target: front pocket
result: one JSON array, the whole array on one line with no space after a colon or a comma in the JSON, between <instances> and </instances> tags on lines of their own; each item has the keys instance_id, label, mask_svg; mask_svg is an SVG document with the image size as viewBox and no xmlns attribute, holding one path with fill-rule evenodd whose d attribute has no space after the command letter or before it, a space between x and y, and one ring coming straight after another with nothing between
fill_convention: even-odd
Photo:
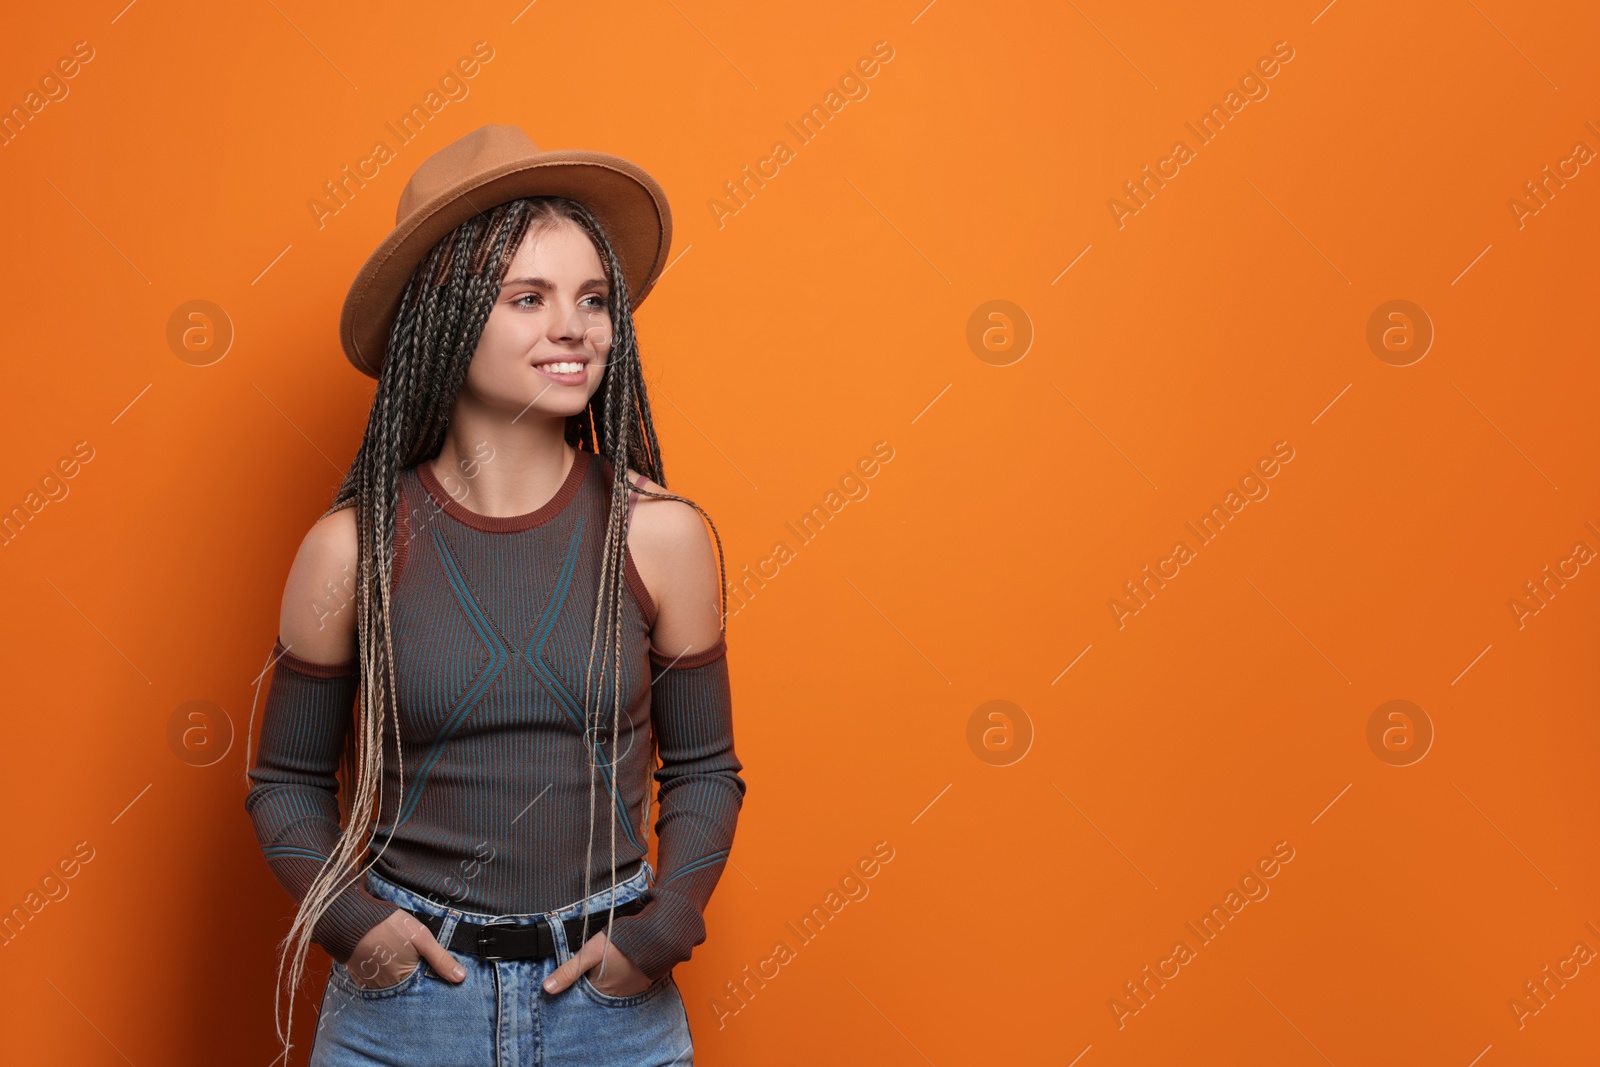
<instances>
[{"instance_id":1,"label":"front pocket","mask_svg":"<svg viewBox=\"0 0 1600 1067\"><path fill-rule=\"evenodd\" d=\"M673 978L670 971L645 989L635 994L623 997L614 996L600 991L588 978L586 973L579 977L578 984L589 998L604 1006L620 1008L631 1007L646 1002L664 991Z\"/></svg>"},{"instance_id":2,"label":"front pocket","mask_svg":"<svg viewBox=\"0 0 1600 1067\"><path fill-rule=\"evenodd\" d=\"M394 984L375 988L366 987L358 984L346 965L334 962L333 971L342 989L349 994L364 999L382 999L396 996L420 985L428 967L427 960L420 958L411 972Z\"/></svg>"}]
</instances>

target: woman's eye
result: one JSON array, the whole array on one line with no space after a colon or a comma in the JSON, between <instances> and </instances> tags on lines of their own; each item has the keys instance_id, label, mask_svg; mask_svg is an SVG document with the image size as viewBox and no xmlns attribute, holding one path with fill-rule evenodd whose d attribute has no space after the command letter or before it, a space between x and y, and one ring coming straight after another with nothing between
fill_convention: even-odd
<instances>
[{"instance_id":1,"label":"woman's eye","mask_svg":"<svg viewBox=\"0 0 1600 1067\"><path fill-rule=\"evenodd\" d=\"M609 305L606 297L598 295L592 295L584 298L585 302L590 302L589 306L599 309L606 309ZM538 293L527 293L519 296L513 300L513 305L526 308L532 306L522 302L541 299Z\"/></svg>"}]
</instances>

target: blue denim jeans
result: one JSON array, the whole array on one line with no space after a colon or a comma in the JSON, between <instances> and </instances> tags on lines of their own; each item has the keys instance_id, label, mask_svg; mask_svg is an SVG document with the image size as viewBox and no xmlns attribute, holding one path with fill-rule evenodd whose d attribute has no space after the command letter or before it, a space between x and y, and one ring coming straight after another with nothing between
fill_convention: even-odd
<instances>
[{"instance_id":1,"label":"blue denim jeans","mask_svg":"<svg viewBox=\"0 0 1600 1067\"><path fill-rule=\"evenodd\" d=\"M367 884L374 895L403 907L445 917L437 941L447 945L460 921L518 923L551 920L556 956L546 960L486 960L465 952L452 953L467 973L459 984L440 977L425 959L399 984L375 989L355 985L347 966L334 962L324 993L308 1067L435 1067L519 1067L537 1065L584 1067L692 1067L693 1050L686 1010L671 971L639 994L619 998L601 992L584 975L557 995L544 992L542 982L573 955L560 921L590 913L604 913L614 900L618 906L646 893L653 872L646 861L632 878L586 899L549 913L496 916L458 910L422 897L368 871Z\"/></svg>"}]
</instances>

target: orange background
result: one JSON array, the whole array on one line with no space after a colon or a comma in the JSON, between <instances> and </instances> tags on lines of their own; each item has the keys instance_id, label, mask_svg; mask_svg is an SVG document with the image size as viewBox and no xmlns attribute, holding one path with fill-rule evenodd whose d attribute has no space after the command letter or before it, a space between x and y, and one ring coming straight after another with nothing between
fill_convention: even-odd
<instances>
[{"instance_id":1,"label":"orange background","mask_svg":"<svg viewBox=\"0 0 1600 1067\"><path fill-rule=\"evenodd\" d=\"M733 854L708 913L709 939L678 972L702 1064L1551 1064L1592 1060L1600 1029L1600 969L1591 961L1520 1025L1508 1002L1583 944L1600 952L1596 695L1600 576L1591 562L1521 624L1508 603L1581 542L1600 551L1593 320L1600 167L1591 162L1520 226L1508 203L1582 141L1600 151L1599 15L1586 4L1164 5L658 4L131 5L41 8L0 39L0 103L15 104L81 39L95 55L0 153L7 212L4 508L22 505L80 440L94 455L0 553L8 706L0 785L7 830L0 907L12 909L82 840L94 856L0 953L0 1028L16 1062L191 1064L271 1060L273 959L293 906L271 877L243 812L245 733L292 555L355 451L373 389L338 350L337 313L354 270L388 230L404 179L425 156L481 123L520 123L542 147L594 147L636 160L663 183L675 208L674 260L638 320L671 485L713 514L735 578L884 440L894 458L729 621L738 746L750 788ZM306 203L483 39L495 56L367 188L319 229ZM1120 1026L1109 1003L1181 937L1280 841L1294 853L1220 935ZM895 850L869 888L740 1006L726 990L881 840ZM168 317L189 299L214 301L236 333L224 359L197 367L167 344ZM1396 298L1420 305L1437 335L1423 359L1398 367L1368 346L1368 318ZM881 40L894 54L809 145L785 130ZM1282 40L1294 58L1204 147L1186 130ZM1294 455L1204 548L1186 530L1282 440ZM1419 762L1368 741L1368 720L1391 699L1415 703L1435 734ZM1106 203L1183 138L1196 155L1120 229ZM1107 603L1182 538L1197 555L1120 627ZM795 157L720 227L710 202L782 137ZM971 316L992 299L1016 304L1035 336L1019 360L998 319L993 349L968 345ZM188 701L218 706L207 766L168 731ZM314 983L298 1003L302 1063L327 960L317 949ZM1021 709L973 743L972 718L992 699Z\"/></svg>"}]
</instances>

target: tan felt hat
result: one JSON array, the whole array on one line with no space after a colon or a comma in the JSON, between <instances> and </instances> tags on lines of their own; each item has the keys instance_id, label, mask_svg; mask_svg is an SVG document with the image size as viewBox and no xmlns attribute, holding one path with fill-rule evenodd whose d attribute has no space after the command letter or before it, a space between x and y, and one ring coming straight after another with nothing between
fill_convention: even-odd
<instances>
[{"instance_id":1,"label":"tan felt hat","mask_svg":"<svg viewBox=\"0 0 1600 1067\"><path fill-rule=\"evenodd\" d=\"M515 198L546 195L564 196L580 202L596 216L614 246L634 306L640 305L665 266L673 227L665 191L647 172L629 161L605 153L574 149L542 151L524 131L513 125L485 125L442 148L421 163L402 191L396 214L396 226L361 267L346 296L340 320L341 344L354 367L371 377L378 377L402 293L413 271L437 242L472 216Z\"/></svg>"}]
</instances>

